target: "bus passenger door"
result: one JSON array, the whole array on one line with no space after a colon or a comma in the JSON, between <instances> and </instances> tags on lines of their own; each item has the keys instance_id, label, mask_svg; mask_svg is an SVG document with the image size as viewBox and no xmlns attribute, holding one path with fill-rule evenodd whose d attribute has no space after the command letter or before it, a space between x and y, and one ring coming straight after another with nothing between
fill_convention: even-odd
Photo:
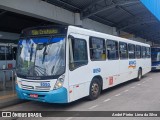
<instances>
[{"instance_id":1,"label":"bus passenger door","mask_svg":"<svg viewBox=\"0 0 160 120\"><path fill-rule=\"evenodd\" d=\"M70 36L68 40L69 46L69 78L68 76L69 81L70 97L70 102L74 100L76 100L85 96L89 94L89 89L88 91L89 85L89 81L87 84L87 80L89 80L89 76L87 74L89 70L88 69L88 65L87 67L88 61L88 52L87 45L88 47L87 41L89 38L88 36L77 34L72 33Z\"/></svg>"}]
</instances>

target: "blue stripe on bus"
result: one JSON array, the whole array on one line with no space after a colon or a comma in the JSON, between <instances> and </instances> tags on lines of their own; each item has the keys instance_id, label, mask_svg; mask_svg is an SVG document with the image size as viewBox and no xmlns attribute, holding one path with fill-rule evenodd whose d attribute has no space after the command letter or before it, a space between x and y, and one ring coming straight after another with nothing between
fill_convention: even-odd
<instances>
[{"instance_id":1,"label":"blue stripe on bus","mask_svg":"<svg viewBox=\"0 0 160 120\"><path fill-rule=\"evenodd\" d=\"M61 38L52 38L51 40L49 38L32 38L29 40L29 42L32 42L33 41L34 43L37 44L37 43L48 43L48 41L50 41L50 43L55 43L61 41L61 40L64 40L64 37L61 37ZM19 43L17 44L22 45L22 41L26 40L26 39L20 39ZM31 41L31 40L33 40Z\"/></svg>"},{"instance_id":2,"label":"blue stripe on bus","mask_svg":"<svg viewBox=\"0 0 160 120\"><path fill-rule=\"evenodd\" d=\"M16 85L16 89L17 97L20 99L33 100L42 102L55 103L68 103L68 96L67 89L63 87L55 90L52 90L48 92L32 91L24 90L18 87L18 85ZM31 99L30 94L36 94L40 97L36 98L32 98Z\"/></svg>"}]
</instances>

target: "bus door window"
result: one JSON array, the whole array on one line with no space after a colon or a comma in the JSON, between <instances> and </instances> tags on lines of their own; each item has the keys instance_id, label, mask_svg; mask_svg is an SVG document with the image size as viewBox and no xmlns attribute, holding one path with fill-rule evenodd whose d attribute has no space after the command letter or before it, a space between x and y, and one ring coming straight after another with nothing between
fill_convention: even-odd
<instances>
[{"instance_id":1,"label":"bus door window","mask_svg":"<svg viewBox=\"0 0 160 120\"><path fill-rule=\"evenodd\" d=\"M101 38L91 37L90 38L90 42L89 40L90 44L90 56L91 60L95 61L100 60L106 60L106 51L105 44L105 40Z\"/></svg>"},{"instance_id":2,"label":"bus door window","mask_svg":"<svg viewBox=\"0 0 160 120\"><path fill-rule=\"evenodd\" d=\"M121 42L119 42L120 58L123 59L128 59L128 52L127 47L127 43Z\"/></svg>"},{"instance_id":3,"label":"bus door window","mask_svg":"<svg viewBox=\"0 0 160 120\"><path fill-rule=\"evenodd\" d=\"M72 70L76 69L76 68L87 64L88 62L87 46L86 40L77 38L73 38L69 39L69 54L70 52L69 56L70 70Z\"/></svg>"},{"instance_id":4,"label":"bus door window","mask_svg":"<svg viewBox=\"0 0 160 120\"><path fill-rule=\"evenodd\" d=\"M118 42L116 41L111 40L107 40L106 43L107 47L107 51L108 59L111 60L117 60L119 58L118 55Z\"/></svg>"}]
</instances>

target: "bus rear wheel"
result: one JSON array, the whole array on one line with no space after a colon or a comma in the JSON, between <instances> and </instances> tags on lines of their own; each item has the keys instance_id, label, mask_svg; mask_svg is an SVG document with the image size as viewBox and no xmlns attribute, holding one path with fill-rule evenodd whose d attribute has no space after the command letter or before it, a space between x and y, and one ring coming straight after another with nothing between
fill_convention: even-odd
<instances>
[{"instance_id":1,"label":"bus rear wheel","mask_svg":"<svg viewBox=\"0 0 160 120\"><path fill-rule=\"evenodd\" d=\"M136 80L139 81L142 79L142 70L140 68L138 71L138 75Z\"/></svg>"},{"instance_id":2,"label":"bus rear wheel","mask_svg":"<svg viewBox=\"0 0 160 120\"><path fill-rule=\"evenodd\" d=\"M94 100L98 98L100 94L101 90L101 85L99 81L99 79L95 78L94 78L91 83L90 85L90 89L88 99L90 100Z\"/></svg>"}]
</instances>

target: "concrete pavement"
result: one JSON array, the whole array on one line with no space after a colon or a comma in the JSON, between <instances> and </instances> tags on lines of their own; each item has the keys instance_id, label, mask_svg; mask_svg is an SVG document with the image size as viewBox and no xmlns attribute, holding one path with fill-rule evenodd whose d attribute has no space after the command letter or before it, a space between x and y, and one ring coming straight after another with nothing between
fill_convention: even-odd
<instances>
[{"instance_id":1,"label":"concrete pavement","mask_svg":"<svg viewBox=\"0 0 160 120\"><path fill-rule=\"evenodd\" d=\"M102 92L101 96L96 100L92 101L89 101L84 98L69 104L51 104L32 101L24 103L19 104L14 106L6 107L8 108L1 109L1 111L60 111L58 110L67 111L160 111L160 92L159 94L160 86L160 72L152 72L144 76L142 80L137 82L135 81L131 81L106 90ZM85 118L80 117L76 118L71 116L72 117L64 117L59 118L57 117L51 119L58 120L81 120ZM125 118L123 117L124 120L136 120L141 120L145 119L150 120L155 119L153 120L157 120L160 118L149 117L151 118ZM121 118L117 118L113 117L111 118L105 117L107 118L101 118L102 119L107 120L105 119L114 120L118 120L118 119L122 120L122 116ZM87 117L84 119L91 120L89 119L96 120L100 118L92 118L88 117ZM35 118L17 118L17 120L28 119L30 120ZM50 118L38 118L38 120L48 120L52 118Z\"/></svg>"}]
</instances>

